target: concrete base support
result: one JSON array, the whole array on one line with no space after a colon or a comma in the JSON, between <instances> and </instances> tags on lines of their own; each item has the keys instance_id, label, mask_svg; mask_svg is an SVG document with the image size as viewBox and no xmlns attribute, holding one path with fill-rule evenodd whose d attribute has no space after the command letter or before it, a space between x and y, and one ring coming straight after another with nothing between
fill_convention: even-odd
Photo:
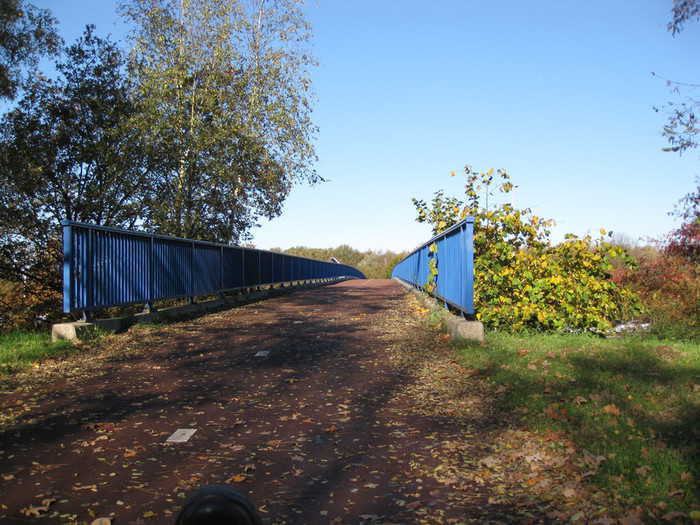
<instances>
[{"instance_id":1,"label":"concrete base support","mask_svg":"<svg viewBox=\"0 0 700 525\"><path fill-rule=\"evenodd\" d=\"M54 324L52 327L52 341L55 342L61 340L73 340L77 339L81 340L85 340L89 339L95 335L98 327L93 323L79 321L77 322L73 322Z\"/></svg>"},{"instance_id":2,"label":"concrete base support","mask_svg":"<svg viewBox=\"0 0 700 525\"><path fill-rule=\"evenodd\" d=\"M454 315L437 303L437 301L428 295L400 280L401 279L394 279L405 288L415 294L418 300L428 308L441 310L443 313L442 321L446 329L453 338L481 342L485 340L483 323L476 321L470 321Z\"/></svg>"},{"instance_id":3,"label":"concrete base support","mask_svg":"<svg viewBox=\"0 0 700 525\"><path fill-rule=\"evenodd\" d=\"M453 338L482 342L484 341L484 328L482 323L478 321L468 321L448 313L443 320L446 328Z\"/></svg>"},{"instance_id":4,"label":"concrete base support","mask_svg":"<svg viewBox=\"0 0 700 525\"><path fill-rule=\"evenodd\" d=\"M94 336L97 329L114 333L124 331L136 323L153 323L182 320L200 315L254 302L267 298L292 292L297 286L289 286L273 290L269 289L249 290L245 294L224 296L223 298L204 302L195 302L179 306L145 312L123 317L106 319L93 319L89 322L80 321L55 324L52 327L52 341L65 340L86 340ZM318 283L317 286L339 282L345 279L337 279L326 283Z\"/></svg>"}]
</instances>

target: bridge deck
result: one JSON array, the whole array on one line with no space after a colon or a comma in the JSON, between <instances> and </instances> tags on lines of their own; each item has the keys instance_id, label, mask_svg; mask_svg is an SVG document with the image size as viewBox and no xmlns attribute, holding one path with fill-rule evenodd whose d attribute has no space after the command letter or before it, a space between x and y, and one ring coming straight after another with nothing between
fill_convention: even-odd
<instances>
[{"instance_id":1,"label":"bridge deck","mask_svg":"<svg viewBox=\"0 0 700 525\"><path fill-rule=\"evenodd\" d=\"M47 513L76 514L80 520L112 515L121 523L140 522L170 523L185 494L203 485L230 483L254 499L267 523L451 523L491 516L496 509L509 514L512 510L486 505L490 488L452 475L466 450L474 464L490 450L483 437L494 424L486 396L477 391L458 417L447 392L425 378L441 381L464 374L438 333L425 328L415 299L390 280L357 280L280 297L181 323L136 330L101 343L98 349L22 378L23 387L0 397L0 449L0 492L7 509L0 508L0 522L24 523L19 510L39 506L44 498L56 498ZM163 444L178 428L197 429L187 443ZM480 439L468 439L475 432L482 432Z\"/></svg>"}]
</instances>

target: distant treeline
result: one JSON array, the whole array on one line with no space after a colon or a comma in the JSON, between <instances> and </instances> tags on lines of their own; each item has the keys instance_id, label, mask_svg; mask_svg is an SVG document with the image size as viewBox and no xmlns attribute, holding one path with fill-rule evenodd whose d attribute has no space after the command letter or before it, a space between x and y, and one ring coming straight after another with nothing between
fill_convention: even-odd
<instances>
[{"instance_id":1,"label":"distant treeline","mask_svg":"<svg viewBox=\"0 0 700 525\"><path fill-rule=\"evenodd\" d=\"M390 278L393 267L409 253L407 252L396 253L391 251L359 251L347 245L342 245L335 248L321 248L295 247L285 250L273 247L272 251L327 261L333 257L341 263L355 267L364 273L367 278Z\"/></svg>"}]
</instances>

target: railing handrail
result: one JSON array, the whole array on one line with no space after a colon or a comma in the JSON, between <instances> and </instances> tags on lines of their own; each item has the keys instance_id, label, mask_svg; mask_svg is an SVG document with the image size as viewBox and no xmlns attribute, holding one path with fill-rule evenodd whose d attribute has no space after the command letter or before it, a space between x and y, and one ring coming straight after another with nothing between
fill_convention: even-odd
<instances>
[{"instance_id":1,"label":"railing handrail","mask_svg":"<svg viewBox=\"0 0 700 525\"><path fill-rule=\"evenodd\" d=\"M232 248L236 248L267 253L271 253L299 259L320 262L328 262L322 260L269 250L248 247L232 244L219 243L211 241L199 240L146 232L92 224L74 221L64 220L60 222L62 226L75 226L89 229L98 230L149 238L154 238L172 241L177 241L215 247ZM342 263L333 263L348 267L355 269L352 266Z\"/></svg>"},{"instance_id":2,"label":"railing handrail","mask_svg":"<svg viewBox=\"0 0 700 525\"><path fill-rule=\"evenodd\" d=\"M435 241L445 237L451 233L455 230L461 228L464 224L469 223L474 223L474 217L469 216L463 219L448 228L437 234L432 237L431 239L417 247L413 250L400 261L396 264L398 265L416 252L434 243Z\"/></svg>"}]
</instances>

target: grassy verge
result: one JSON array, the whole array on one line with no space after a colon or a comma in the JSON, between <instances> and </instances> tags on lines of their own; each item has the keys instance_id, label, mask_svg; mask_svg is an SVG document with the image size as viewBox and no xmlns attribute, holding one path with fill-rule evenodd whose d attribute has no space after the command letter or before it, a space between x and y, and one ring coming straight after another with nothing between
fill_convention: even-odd
<instances>
[{"instance_id":1,"label":"grassy verge","mask_svg":"<svg viewBox=\"0 0 700 525\"><path fill-rule=\"evenodd\" d=\"M485 345L461 343L459 347L465 367L480 371L505 390L501 408L521 414L524 422L532 431L564 431L576 445L579 454L598 459L588 481L612 494L623 504L642 505L653 516L661 517L675 511L700 520L700 344L679 343L634 337L610 339L571 335L541 335L519 336L504 334L489 334Z\"/></svg>"},{"instance_id":2,"label":"grassy verge","mask_svg":"<svg viewBox=\"0 0 700 525\"><path fill-rule=\"evenodd\" d=\"M17 331L0 335L0 375L12 373L29 367L43 360L68 354L77 347L68 341L63 341L52 343L50 334L43 332L21 332Z\"/></svg>"}]
</instances>

